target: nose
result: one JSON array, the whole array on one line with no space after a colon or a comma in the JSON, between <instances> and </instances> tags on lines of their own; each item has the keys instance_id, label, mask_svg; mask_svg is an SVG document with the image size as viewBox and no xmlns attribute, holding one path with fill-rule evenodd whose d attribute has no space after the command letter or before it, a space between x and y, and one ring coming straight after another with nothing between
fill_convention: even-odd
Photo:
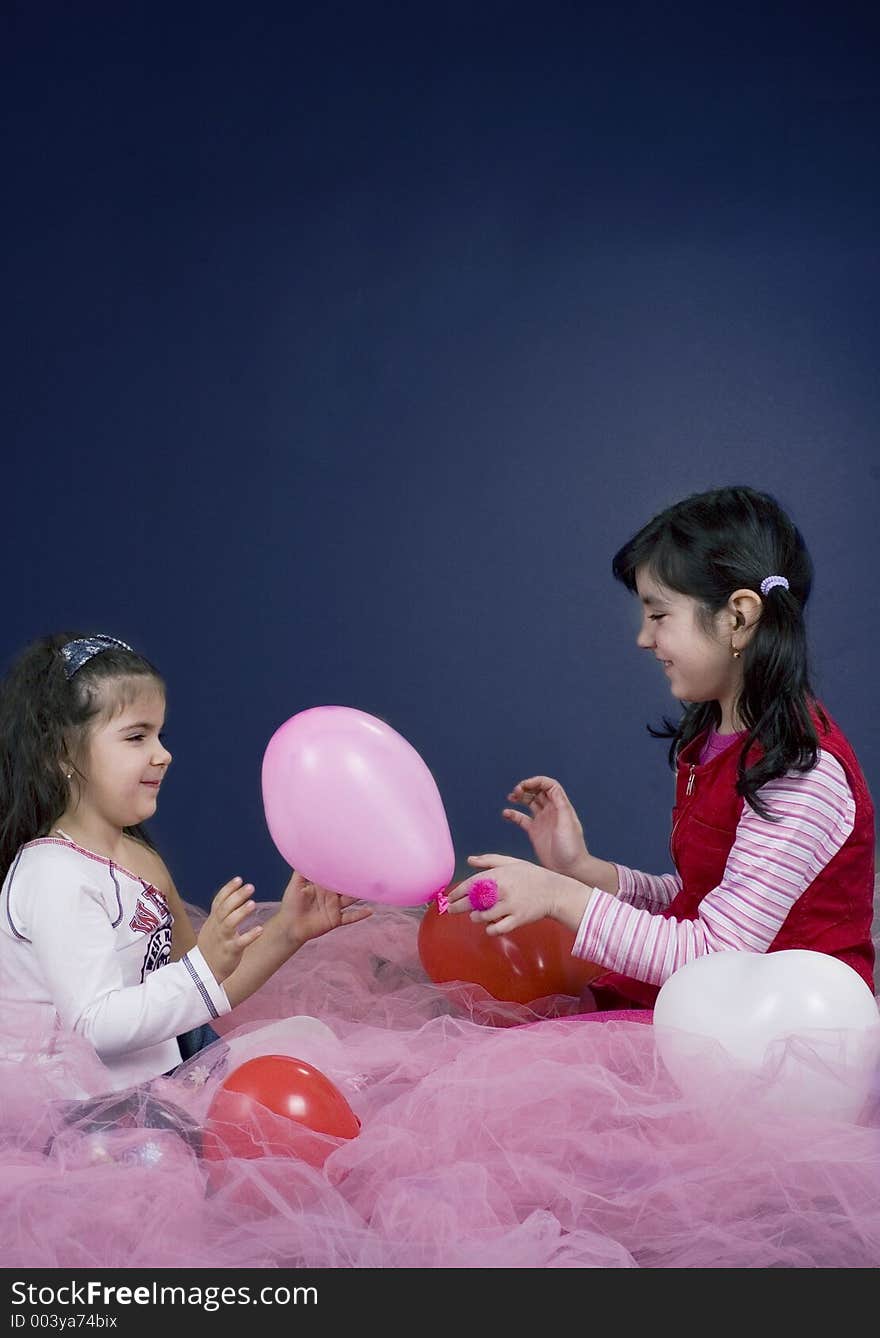
<instances>
[{"instance_id":1,"label":"nose","mask_svg":"<svg viewBox=\"0 0 880 1338\"><path fill-rule=\"evenodd\" d=\"M653 631L647 621L643 621L637 636L637 647L644 649L651 649L654 645L654 638Z\"/></svg>"},{"instance_id":2,"label":"nose","mask_svg":"<svg viewBox=\"0 0 880 1338\"><path fill-rule=\"evenodd\" d=\"M157 766L168 767L172 760L172 754L164 745L160 743L151 761L152 765Z\"/></svg>"}]
</instances>

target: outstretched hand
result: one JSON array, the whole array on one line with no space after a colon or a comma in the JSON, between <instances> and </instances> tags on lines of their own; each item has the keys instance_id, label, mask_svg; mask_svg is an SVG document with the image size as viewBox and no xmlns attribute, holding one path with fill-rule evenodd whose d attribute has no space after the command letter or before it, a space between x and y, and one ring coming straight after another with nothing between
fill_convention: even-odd
<instances>
[{"instance_id":1,"label":"outstretched hand","mask_svg":"<svg viewBox=\"0 0 880 1338\"><path fill-rule=\"evenodd\" d=\"M472 921L484 923L488 935L506 934L519 927L550 916L571 927L577 927L593 891L568 878L528 861L500 854L486 854L468 857L468 863L484 872L460 883L448 892L448 908L451 913L470 912ZM469 895L475 881L490 875L497 888L497 900L491 908L484 910L472 910Z\"/></svg>"},{"instance_id":2,"label":"outstretched hand","mask_svg":"<svg viewBox=\"0 0 880 1338\"><path fill-rule=\"evenodd\" d=\"M255 887L237 876L221 887L212 900L211 909L197 938L197 945L216 980L221 983L236 969L246 948L262 934L262 925L256 925L242 933L238 933L238 927L254 910L255 904L251 897Z\"/></svg>"},{"instance_id":3,"label":"outstretched hand","mask_svg":"<svg viewBox=\"0 0 880 1338\"><path fill-rule=\"evenodd\" d=\"M501 813L504 818L525 831L541 864L546 868L566 876L577 878L584 859L589 856L581 825L576 812L561 784L552 778L539 775L520 781L507 796L509 801L528 808L528 814L516 809L505 808Z\"/></svg>"},{"instance_id":4,"label":"outstretched hand","mask_svg":"<svg viewBox=\"0 0 880 1338\"><path fill-rule=\"evenodd\" d=\"M300 872L294 872L282 896L281 913L287 920L289 934L300 943L319 937L336 928L363 920L372 914L371 908L360 903L357 898L335 893L307 879Z\"/></svg>"}]
</instances>

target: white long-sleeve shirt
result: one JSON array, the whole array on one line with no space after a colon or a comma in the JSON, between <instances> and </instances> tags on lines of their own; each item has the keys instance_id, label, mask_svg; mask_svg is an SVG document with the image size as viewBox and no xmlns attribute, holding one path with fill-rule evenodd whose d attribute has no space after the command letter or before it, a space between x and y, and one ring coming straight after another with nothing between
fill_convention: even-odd
<instances>
[{"instance_id":1,"label":"white long-sleeve shirt","mask_svg":"<svg viewBox=\"0 0 880 1338\"><path fill-rule=\"evenodd\" d=\"M745 803L720 884L700 901L695 919L681 921L657 913L669 905L682 887L678 874L652 875L618 865L619 891L615 897L596 888L582 918L572 953L649 984L661 985L683 964L709 952L735 949L766 952L796 901L842 846L855 825L855 802L841 764L831 754L820 751L817 765L807 773L791 772L762 786L760 797L777 821L767 821Z\"/></svg>"},{"instance_id":2,"label":"white long-sleeve shirt","mask_svg":"<svg viewBox=\"0 0 880 1338\"><path fill-rule=\"evenodd\" d=\"M70 1029L90 1042L109 1072L114 1090L156 1077L181 1063L176 1036L230 1011L229 1000L196 946L176 962L170 962L172 917L162 892L126 869L67 840L53 836L32 841L20 849L0 889L0 999L32 1005L45 1025Z\"/></svg>"}]
</instances>

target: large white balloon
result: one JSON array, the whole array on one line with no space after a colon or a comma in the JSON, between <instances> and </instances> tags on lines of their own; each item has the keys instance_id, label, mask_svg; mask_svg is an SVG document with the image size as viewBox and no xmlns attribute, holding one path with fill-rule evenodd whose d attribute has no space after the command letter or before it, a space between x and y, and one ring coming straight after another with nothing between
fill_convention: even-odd
<instances>
[{"instance_id":1,"label":"large white balloon","mask_svg":"<svg viewBox=\"0 0 880 1338\"><path fill-rule=\"evenodd\" d=\"M659 990L654 1012L657 1043L664 1064L683 1093L705 1106L720 1109L733 1101L737 1080L746 1079L748 1103L846 1120L857 1120L864 1107L880 1066L880 1010L870 989L854 969L827 954L804 950L785 950L764 954L741 951L718 952L698 958L676 971Z\"/></svg>"}]
</instances>

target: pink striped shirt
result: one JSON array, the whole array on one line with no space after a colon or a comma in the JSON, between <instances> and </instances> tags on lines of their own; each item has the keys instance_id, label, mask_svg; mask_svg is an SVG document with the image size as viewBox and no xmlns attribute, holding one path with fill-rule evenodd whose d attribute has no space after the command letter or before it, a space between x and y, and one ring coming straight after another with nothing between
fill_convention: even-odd
<instances>
[{"instance_id":1,"label":"pink striped shirt","mask_svg":"<svg viewBox=\"0 0 880 1338\"><path fill-rule=\"evenodd\" d=\"M760 796L777 821L767 821L745 803L721 882L700 901L696 919L680 921L657 914L678 894L682 883L677 874L651 875L618 865L619 889L617 896L595 889L581 921L573 950L573 954L651 984L661 985L683 964L709 952L738 949L764 953L776 936L794 903L842 846L855 825L855 802L841 765L832 755L820 751L817 766L807 773L792 772L761 787Z\"/></svg>"}]
</instances>

